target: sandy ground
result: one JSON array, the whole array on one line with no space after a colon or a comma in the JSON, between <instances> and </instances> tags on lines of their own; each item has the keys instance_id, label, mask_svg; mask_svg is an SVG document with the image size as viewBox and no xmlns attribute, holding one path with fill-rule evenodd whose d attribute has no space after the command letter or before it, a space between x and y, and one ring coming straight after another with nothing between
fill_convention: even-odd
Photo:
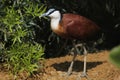
<instances>
[{"instance_id":1,"label":"sandy ground","mask_svg":"<svg viewBox=\"0 0 120 80\"><path fill-rule=\"evenodd\" d=\"M35 74L34 76L26 78L25 75L23 75L17 80L74 80L78 79L79 76L83 69L83 55L78 55L75 61L75 63L73 69L73 73L68 77L66 77L66 74L69 66L72 59L72 55L66 55L66 56L55 58L46 59L45 62L44 72L42 73ZM95 53L89 53L87 56L87 73L90 79L91 80L120 80L120 69L119 69L110 63L108 58L109 52L110 51L101 51L103 52ZM4 71L1 68L0 73L0 80L13 80L12 74L11 76L8 72ZM81 78L81 80L88 80L85 78Z\"/></svg>"}]
</instances>

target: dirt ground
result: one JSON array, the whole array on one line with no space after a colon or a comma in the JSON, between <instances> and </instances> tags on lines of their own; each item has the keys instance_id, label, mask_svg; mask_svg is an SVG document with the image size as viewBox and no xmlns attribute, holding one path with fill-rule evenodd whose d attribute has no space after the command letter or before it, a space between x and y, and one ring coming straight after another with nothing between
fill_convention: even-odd
<instances>
[{"instance_id":1,"label":"dirt ground","mask_svg":"<svg viewBox=\"0 0 120 80\"><path fill-rule=\"evenodd\" d=\"M66 74L66 73L72 59L72 55L67 55L63 57L62 57L46 59L45 63L44 72L42 73L35 74L35 75L26 79L24 75L22 75L20 79L17 80L74 80L78 79L78 77L82 71L83 69L83 55L78 55L75 62L73 69L73 72L67 79ZM87 73L90 79L91 80L120 80L120 69L116 68L115 66L110 63L108 57L109 51L101 51L103 52L95 53L91 53L87 55ZM13 80L13 79L12 75L8 74L8 72L4 71L1 69L0 70L0 80ZM88 80L85 78L81 78L81 80Z\"/></svg>"}]
</instances>

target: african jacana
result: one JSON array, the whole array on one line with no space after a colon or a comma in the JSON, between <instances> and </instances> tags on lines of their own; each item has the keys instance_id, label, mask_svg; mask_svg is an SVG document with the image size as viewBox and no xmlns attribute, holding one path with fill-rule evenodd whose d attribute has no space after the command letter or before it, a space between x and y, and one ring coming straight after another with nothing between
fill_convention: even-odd
<instances>
[{"instance_id":1,"label":"african jacana","mask_svg":"<svg viewBox=\"0 0 120 80\"><path fill-rule=\"evenodd\" d=\"M64 14L61 14L60 11L54 9L50 9L45 13L43 14L39 17L49 16L51 19L51 27L52 31L59 35L59 36L63 37L67 39L77 39L85 41L95 35L100 29L100 27L95 24L95 23L88 19L82 16L75 14L68 13ZM85 47L83 45L84 53L84 63L83 76L87 77L86 70L86 58L87 52ZM72 69L73 65L76 55L75 52L73 58L73 59L70 66L68 70L68 75L71 74ZM77 50L76 46L75 49ZM74 45L75 47L75 44Z\"/></svg>"}]
</instances>

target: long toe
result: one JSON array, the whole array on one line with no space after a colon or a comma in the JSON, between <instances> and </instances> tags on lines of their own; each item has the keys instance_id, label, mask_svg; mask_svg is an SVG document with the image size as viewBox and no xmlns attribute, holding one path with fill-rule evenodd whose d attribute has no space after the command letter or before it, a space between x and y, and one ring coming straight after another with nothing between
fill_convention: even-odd
<instances>
[{"instance_id":1,"label":"long toe","mask_svg":"<svg viewBox=\"0 0 120 80\"><path fill-rule=\"evenodd\" d=\"M81 80L82 78L86 78L86 80L91 80L85 72L83 72L80 76L79 74L76 80Z\"/></svg>"},{"instance_id":2,"label":"long toe","mask_svg":"<svg viewBox=\"0 0 120 80\"><path fill-rule=\"evenodd\" d=\"M79 76L83 77L87 77L88 76L86 72L84 72Z\"/></svg>"}]
</instances>

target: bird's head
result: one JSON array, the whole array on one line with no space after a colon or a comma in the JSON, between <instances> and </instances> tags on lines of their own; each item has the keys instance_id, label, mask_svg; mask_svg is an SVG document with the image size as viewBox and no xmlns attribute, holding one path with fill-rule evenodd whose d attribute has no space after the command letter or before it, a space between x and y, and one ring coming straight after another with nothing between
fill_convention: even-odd
<instances>
[{"instance_id":1,"label":"bird's head","mask_svg":"<svg viewBox=\"0 0 120 80\"><path fill-rule=\"evenodd\" d=\"M60 12L57 10L53 9L49 9L48 11L40 16L39 15L40 18L43 17L47 16L51 18L56 18L60 17Z\"/></svg>"}]
</instances>

